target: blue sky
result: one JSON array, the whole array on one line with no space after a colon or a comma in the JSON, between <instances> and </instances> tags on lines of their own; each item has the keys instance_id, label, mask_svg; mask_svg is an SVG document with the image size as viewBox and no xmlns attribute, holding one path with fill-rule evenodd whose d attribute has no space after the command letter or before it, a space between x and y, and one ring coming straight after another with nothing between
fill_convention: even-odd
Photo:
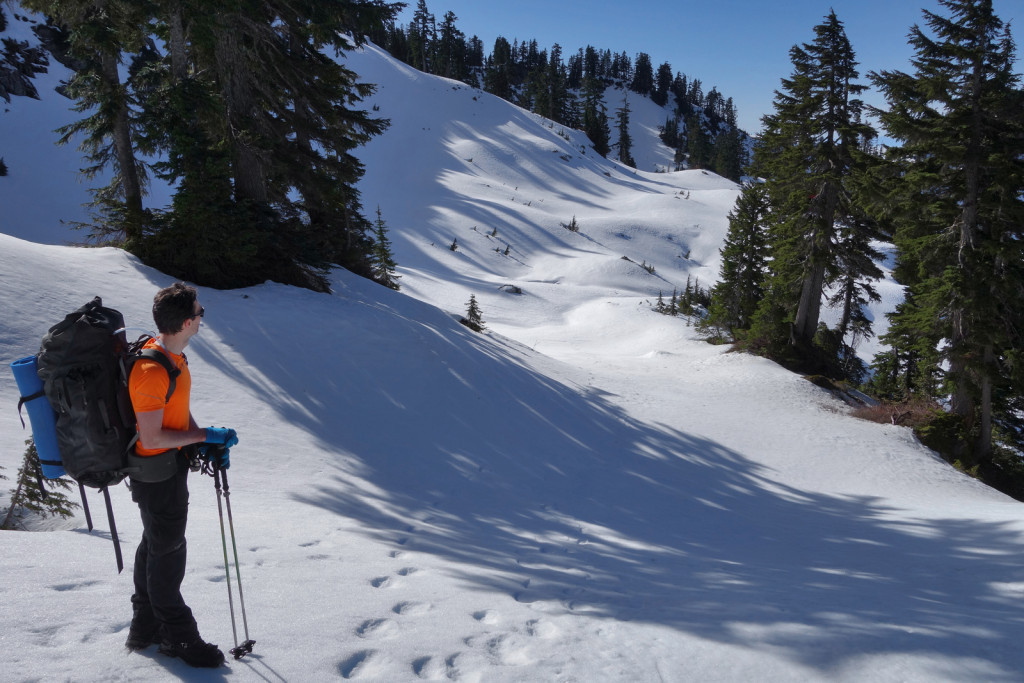
<instances>
[{"instance_id":1,"label":"blue sky","mask_svg":"<svg viewBox=\"0 0 1024 683\"><path fill-rule=\"evenodd\" d=\"M439 22L449 9L458 17L457 25L468 37L479 36L489 54L499 34L510 40L536 39L543 50L558 42L564 57L587 45L635 57L640 51L649 54L655 67L667 61L675 70L702 81L705 93L715 85L724 96L733 98L741 127L755 134L760 128L760 117L771 110L772 98L781 78L792 72L788 51L795 44L813 41L813 27L821 22L832 8L843 22L859 63L863 81L870 70L891 69L909 70L910 49L905 39L912 24L923 24L922 7L943 14L937 0L788 0L784 3L761 0L638 0L631 2L604 0L518 0L514 2L482 2L478 0L427 0L427 6ZM1005 21L1011 21L1019 52L1024 39L1024 0L994 0L995 13ZM405 0L409 5L399 17L399 24L408 25L418 1ZM864 98L874 104L884 104L877 94L867 93Z\"/></svg>"}]
</instances>

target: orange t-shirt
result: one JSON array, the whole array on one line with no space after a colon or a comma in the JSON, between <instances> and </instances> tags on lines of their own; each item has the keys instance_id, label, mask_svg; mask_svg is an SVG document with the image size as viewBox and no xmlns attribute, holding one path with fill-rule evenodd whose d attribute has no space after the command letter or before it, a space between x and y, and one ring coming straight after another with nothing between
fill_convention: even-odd
<instances>
[{"instance_id":1,"label":"orange t-shirt","mask_svg":"<svg viewBox=\"0 0 1024 683\"><path fill-rule=\"evenodd\" d=\"M190 428L190 408L189 404L191 381L189 370L184 355L178 355L168 352L154 338L145 344L144 349L156 348L163 352L181 372L176 379L175 390L167 403L165 400L170 381L167 371L158 362L147 359L139 359L133 366L129 381L129 393L134 411L138 413L163 410L162 426L167 429L184 431ZM135 448L138 455L143 456L156 455L170 449L146 449L141 440L136 443Z\"/></svg>"}]
</instances>

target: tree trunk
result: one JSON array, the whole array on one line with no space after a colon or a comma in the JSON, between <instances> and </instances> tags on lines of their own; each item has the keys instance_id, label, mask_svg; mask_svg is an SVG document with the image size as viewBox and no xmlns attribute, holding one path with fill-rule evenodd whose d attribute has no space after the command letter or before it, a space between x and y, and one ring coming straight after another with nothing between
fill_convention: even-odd
<instances>
[{"instance_id":1,"label":"tree trunk","mask_svg":"<svg viewBox=\"0 0 1024 683\"><path fill-rule=\"evenodd\" d=\"M124 224L126 241L130 244L139 241L142 236L142 199L141 184L136 165L131 135L129 115L126 97L120 84L117 55L112 53L103 53L101 57L102 73L105 86L115 105L112 135L121 179L121 187L127 212Z\"/></svg>"},{"instance_id":2,"label":"tree trunk","mask_svg":"<svg viewBox=\"0 0 1024 683\"><path fill-rule=\"evenodd\" d=\"M269 196L263 158L252 137L252 120L259 116L252 105L252 86L248 79L254 75L249 73L245 66L241 43L244 38L240 27L230 25L230 19L219 35L215 49L218 74L226 107L226 115L232 154L236 201L250 200L260 203L266 203Z\"/></svg>"},{"instance_id":3,"label":"tree trunk","mask_svg":"<svg viewBox=\"0 0 1024 683\"><path fill-rule=\"evenodd\" d=\"M980 415L980 431L977 446L977 460L981 462L989 462L992 457L992 379L994 360L993 344L987 344L984 349L981 380Z\"/></svg>"},{"instance_id":4,"label":"tree trunk","mask_svg":"<svg viewBox=\"0 0 1024 683\"><path fill-rule=\"evenodd\" d=\"M169 34L169 51L171 59L171 69L174 80L178 83L184 80L187 75L187 69L185 35L182 16L181 3L177 2L171 7L168 18Z\"/></svg>"},{"instance_id":5,"label":"tree trunk","mask_svg":"<svg viewBox=\"0 0 1024 683\"><path fill-rule=\"evenodd\" d=\"M802 284L801 294L793 327L793 342L797 345L810 345L816 332L820 315L821 299L825 275L825 264L822 258L815 256L812 260L809 272L805 277Z\"/></svg>"}]
</instances>

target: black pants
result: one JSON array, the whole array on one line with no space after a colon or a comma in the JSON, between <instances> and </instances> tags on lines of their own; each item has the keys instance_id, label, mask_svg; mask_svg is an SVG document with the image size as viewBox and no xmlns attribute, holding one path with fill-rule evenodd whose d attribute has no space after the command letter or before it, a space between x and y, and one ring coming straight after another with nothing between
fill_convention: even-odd
<instances>
[{"instance_id":1,"label":"black pants","mask_svg":"<svg viewBox=\"0 0 1024 683\"><path fill-rule=\"evenodd\" d=\"M187 486L188 467L185 458L179 456L179 466L175 475L165 481L154 483L131 481L132 498L139 506L143 527L143 535L136 552L134 568L133 625L158 632L166 639L178 642L190 641L199 635L196 622L180 591L186 568L186 530L189 494Z\"/></svg>"}]
</instances>

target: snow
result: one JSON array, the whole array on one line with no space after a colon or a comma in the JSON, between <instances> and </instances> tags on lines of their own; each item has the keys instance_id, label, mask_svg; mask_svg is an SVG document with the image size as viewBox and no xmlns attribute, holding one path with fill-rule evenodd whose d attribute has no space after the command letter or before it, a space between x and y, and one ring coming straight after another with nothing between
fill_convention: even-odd
<instances>
[{"instance_id":1,"label":"snow","mask_svg":"<svg viewBox=\"0 0 1024 683\"><path fill-rule=\"evenodd\" d=\"M0 632L4 680L128 680L603 681L1022 681L1024 519L1020 504L955 471L900 427L861 422L826 392L768 361L704 343L684 320L654 314L652 300L693 278L712 283L737 186L712 174L638 172L595 156L581 137L472 88L412 71L373 48L350 55L349 66L380 88L370 101L393 126L359 153L368 169L360 188L369 214L380 204L400 267L401 293L339 271L328 295L268 283L240 291L199 290L207 315L188 352L194 380L193 411L200 423L235 427L242 441L232 452L231 499L252 653L215 671L197 671L148 649L135 655L122 648L130 619L131 562L141 525L126 486L111 492L128 569L117 575L100 496L89 494L97 529L89 534L83 518L35 523L36 533L0 533ZM53 244L29 207L46 203L41 187L76 196L51 174L3 197L5 222L0 232L0 359L7 363L35 351L47 328L97 293L136 327L149 328L152 293L173 280L114 248L81 249ZM234 645L213 481L194 474L191 481L190 558L183 589L205 637L225 649ZM0 371L0 462L13 477L25 448L12 374ZM33 174L35 158L3 136L11 173ZM477 335L456 322L474 293L488 329ZM577 216L579 234L560 227Z\"/></svg>"}]
</instances>

